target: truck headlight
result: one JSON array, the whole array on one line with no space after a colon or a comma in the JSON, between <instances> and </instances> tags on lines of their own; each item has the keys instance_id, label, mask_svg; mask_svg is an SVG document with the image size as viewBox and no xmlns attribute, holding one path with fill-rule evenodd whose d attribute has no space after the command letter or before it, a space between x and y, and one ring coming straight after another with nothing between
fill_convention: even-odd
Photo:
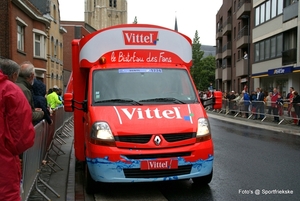
<instances>
[{"instance_id":1,"label":"truck headlight","mask_svg":"<svg viewBox=\"0 0 300 201\"><path fill-rule=\"evenodd\" d=\"M95 144L101 145L114 146L115 144L114 136L113 135L109 126L106 122L95 122L92 128L91 135L91 142Z\"/></svg>"},{"instance_id":2,"label":"truck headlight","mask_svg":"<svg viewBox=\"0 0 300 201\"><path fill-rule=\"evenodd\" d=\"M199 118L198 121L198 125L197 132L196 136L197 142L205 141L211 139L210 127L209 122L207 118Z\"/></svg>"}]
</instances>

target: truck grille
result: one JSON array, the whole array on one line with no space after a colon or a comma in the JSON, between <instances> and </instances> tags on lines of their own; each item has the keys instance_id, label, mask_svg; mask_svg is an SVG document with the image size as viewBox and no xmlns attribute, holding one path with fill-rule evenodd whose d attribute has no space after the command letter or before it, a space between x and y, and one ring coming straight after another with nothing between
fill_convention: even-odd
<instances>
[{"instance_id":1,"label":"truck grille","mask_svg":"<svg viewBox=\"0 0 300 201\"><path fill-rule=\"evenodd\" d=\"M178 169L159 170L141 170L137 168L135 169L123 169L124 173L126 178L154 178L169 177L181 175L190 174L192 165L185 165L183 166L178 166Z\"/></svg>"},{"instance_id":2,"label":"truck grille","mask_svg":"<svg viewBox=\"0 0 300 201\"><path fill-rule=\"evenodd\" d=\"M155 154L146 154L130 155L124 155L126 158L131 159L147 159L164 158L173 158L189 156L191 155L191 152L176 152L174 153Z\"/></svg>"},{"instance_id":3,"label":"truck grille","mask_svg":"<svg viewBox=\"0 0 300 201\"><path fill-rule=\"evenodd\" d=\"M189 139L196 137L196 133L182 133L180 134L163 134L163 138L164 137L166 141L171 142L175 142L184 140Z\"/></svg>"},{"instance_id":4,"label":"truck grille","mask_svg":"<svg viewBox=\"0 0 300 201\"><path fill-rule=\"evenodd\" d=\"M152 136L151 134L147 135L135 135L119 136L115 136L115 140L120 142L135 143L145 144L149 142ZM170 134L162 134L162 135L166 141L171 142L176 142L189 139L194 138L196 137L196 133L192 132L194 133L182 133L176 134L178 133Z\"/></svg>"},{"instance_id":5,"label":"truck grille","mask_svg":"<svg viewBox=\"0 0 300 201\"><path fill-rule=\"evenodd\" d=\"M115 140L117 141L124 142L133 143L137 143L144 144L149 142L152 136L153 135L129 135L127 136L115 136Z\"/></svg>"}]
</instances>

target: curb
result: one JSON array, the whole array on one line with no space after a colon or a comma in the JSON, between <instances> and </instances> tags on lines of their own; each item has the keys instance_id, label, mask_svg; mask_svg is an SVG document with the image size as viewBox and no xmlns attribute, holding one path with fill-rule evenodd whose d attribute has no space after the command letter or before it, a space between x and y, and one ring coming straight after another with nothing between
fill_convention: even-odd
<instances>
[{"instance_id":1,"label":"curb","mask_svg":"<svg viewBox=\"0 0 300 201\"><path fill-rule=\"evenodd\" d=\"M300 127L298 126L284 125L280 125L270 122L263 122L255 120L227 115L213 112L211 111L207 111L207 114L209 118L213 118L229 122L243 125L247 126L251 125L249 126L253 127L268 130L272 131L285 133L300 136Z\"/></svg>"}]
</instances>

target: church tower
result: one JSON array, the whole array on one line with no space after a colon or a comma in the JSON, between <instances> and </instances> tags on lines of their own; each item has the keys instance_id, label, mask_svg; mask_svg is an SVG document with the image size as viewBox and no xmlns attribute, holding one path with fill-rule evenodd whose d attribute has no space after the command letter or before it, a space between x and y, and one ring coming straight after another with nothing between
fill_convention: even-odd
<instances>
[{"instance_id":1,"label":"church tower","mask_svg":"<svg viewBox=\"0 0 300 201\"><path fill-rule=\"evenodd\" d=\"M127 24L127 0L85 0L85 22L97 30L116 25L123 24Z\"/></svg>"}]
</instances>

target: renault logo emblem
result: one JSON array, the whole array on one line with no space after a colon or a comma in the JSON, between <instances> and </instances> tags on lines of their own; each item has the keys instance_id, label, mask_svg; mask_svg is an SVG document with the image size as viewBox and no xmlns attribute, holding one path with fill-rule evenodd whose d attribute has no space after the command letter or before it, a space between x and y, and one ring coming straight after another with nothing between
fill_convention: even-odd
<instances>
[{"instance_id":1,"label":"renault logo emblem","mask_svg":"<svg viewBox=\"0 0 300 201\"><path fill-rule=\"evenodd\" d=\"M155 145L159 146L161 142L161 138L159 136L155 136L154 141Z\"/></svg>"}]
</instances>

